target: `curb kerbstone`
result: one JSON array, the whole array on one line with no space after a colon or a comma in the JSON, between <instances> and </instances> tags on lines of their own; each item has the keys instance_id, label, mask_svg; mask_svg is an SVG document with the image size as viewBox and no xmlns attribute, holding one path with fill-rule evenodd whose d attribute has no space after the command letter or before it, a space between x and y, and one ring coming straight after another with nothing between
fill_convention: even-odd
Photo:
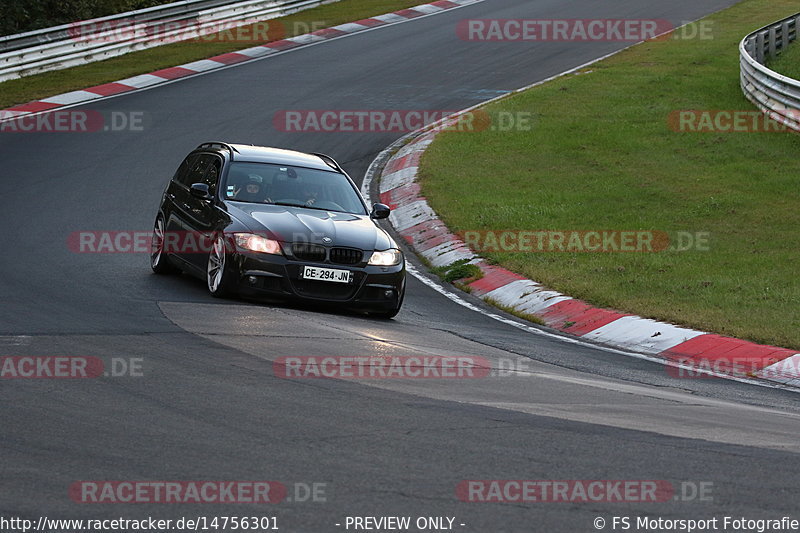
<instances>
[{"instance_id":1,"label":"curb kerbstone","mask_svg":"<svg viewBox=\"0 0 800 533\"><path fill-rule=\"evenodd\" d=\"M459 260L466 260L478 266L484 275L481 279L468 284L474 295L522 313L538 317L548 326L567 334L625 350L659 357L679 369L694 369L719 375L740 375L743 367L748 375L793 387L800 387L800 354L788 349L763 345L709 333L607 309L602 309L552 290L506 269L488 264L470 250L468 246L449 230L420 194L420 189L416 181L420 158L437 133L434 125L434 131L424 130L388 159L383 168L378 186L380 201L393 208L390 222L411 248L435 266L445 266ZM444 122L444 126L459 119L454 115Z\"/></svg>"}]
</instances>

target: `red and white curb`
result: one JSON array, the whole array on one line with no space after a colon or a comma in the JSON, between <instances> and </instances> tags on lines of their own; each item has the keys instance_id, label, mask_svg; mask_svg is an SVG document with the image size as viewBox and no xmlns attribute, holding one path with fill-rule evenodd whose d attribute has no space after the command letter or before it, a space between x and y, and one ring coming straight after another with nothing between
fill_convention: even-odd
<instances>
[{"instance_id":1,"label":"red and white curb","mask_svg":"<svg viewBox=\"0 0 800 533\"><path fill-rule=\"evenodd\" d=\"M575 337L659 359L674 367L676 375L681 370L694 370L718 376L758 378L794 387L800 387L800 354L793 350L759 344L682 327L612 310L598 308L547 288L506 269L488 264L447 228L421 195L416 180L420 158L437 133L434 128L409 135L400 141L413 139L389 158L381 171L378 186L380 201L391 207L390 223L416 252L434 266L446 266L462 259L477 265L484 277L468 284L473 295L519 312L538 317L548 326ZM364 191L368 193L369 183L365 183Z\"/></svg>"},{"instance_id":2,"label":"red and white curb","mask_svg":"<svg viewBox=\"0 0 800 533\"><path fill-rule=\"evenodd\" d=\"M144 74L105 84L58 95L0 110L0 121L16 119L28 115L52 110L61 107L85 103L94 100L154 86L185 77L226 67L302 46L336 38L383 26L394 24L479 2L484 0L440 0L435 2L424 4L390 13L315 31L311 33L272 42L262 45Z\"/></svg>"}]
</instances>

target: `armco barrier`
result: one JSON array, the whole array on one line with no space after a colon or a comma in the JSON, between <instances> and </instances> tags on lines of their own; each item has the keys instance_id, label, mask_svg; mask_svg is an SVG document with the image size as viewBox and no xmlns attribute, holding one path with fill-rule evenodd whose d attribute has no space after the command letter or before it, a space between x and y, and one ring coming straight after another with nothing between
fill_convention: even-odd
<instances>
[{"instance_id":1,"label":"armco barrier","mask_svg":"<svg viewBox=\"0 0 800 533\"><path fill-rule=\"evenodd\" d=\"M799 13L759 29L746 36L740 43L740 77L741 87L746 97L762 111L775 120L796 131L800 131L800 81L784 76L764 66L766 58L775 56L796 39L800 17Z\"/></svg>"},{"instance_id":2,"label":"armco barrier","mask_svg":"<svg viewBox=\"0 0 800 533\"><path fill-rule=\"evenodd\" d=\"M220 27L225 29L282 16L337 0L185 0L154 7L0 38L0 82L46 71L60 69L101 60L136 51L216 32Z\"/></svg>"}]
</instances>

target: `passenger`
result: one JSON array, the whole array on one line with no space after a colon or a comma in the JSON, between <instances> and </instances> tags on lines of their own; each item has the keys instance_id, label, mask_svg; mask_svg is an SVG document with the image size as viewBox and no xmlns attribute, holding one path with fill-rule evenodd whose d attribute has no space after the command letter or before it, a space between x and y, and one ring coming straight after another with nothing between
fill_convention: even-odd
<instances>
[{"instance_id":1,"label":"passenger","mask_svg":"<svg viewBox=\"0 0 800 533\"><path fill-rule=\"evenodd\" d=\"M304 183L302 197L306 206L312 207L319 199L318 187L313 184L307 184Z\"/></svg>"}]
</instances>

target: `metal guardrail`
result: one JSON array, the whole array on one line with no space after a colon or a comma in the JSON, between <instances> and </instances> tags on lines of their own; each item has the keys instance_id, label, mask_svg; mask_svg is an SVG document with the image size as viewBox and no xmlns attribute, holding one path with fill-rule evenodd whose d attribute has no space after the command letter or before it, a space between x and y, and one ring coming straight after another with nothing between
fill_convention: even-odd
<instances>
[{"instance_id":1,"label":"metal guardrail","mask_svg":"<svg viewBox=\"0 0 800 533\"><path fill-rule=\"evenodd\" d=\"M754 104L771 118L796 131L800 131L800 81L782 75L764 66L766 58L775 56L797 38L800 25L800 14L796 14L759 29L746 36L740 43L740 84L745 96Z\"/></svg>"},{"instance_id":2,"label":"metal guardrail","mask_svg":"<svg viewBox=\"0 0 800 533\"><path fill-rule=\"evenodd\" d=\"M60 69L105 59L140 50L215 33L219 31L274 18L338 0L185 0L178 2L4 37L0 37L0 82L47 71Z\"/></svg>"}]
</instances>

